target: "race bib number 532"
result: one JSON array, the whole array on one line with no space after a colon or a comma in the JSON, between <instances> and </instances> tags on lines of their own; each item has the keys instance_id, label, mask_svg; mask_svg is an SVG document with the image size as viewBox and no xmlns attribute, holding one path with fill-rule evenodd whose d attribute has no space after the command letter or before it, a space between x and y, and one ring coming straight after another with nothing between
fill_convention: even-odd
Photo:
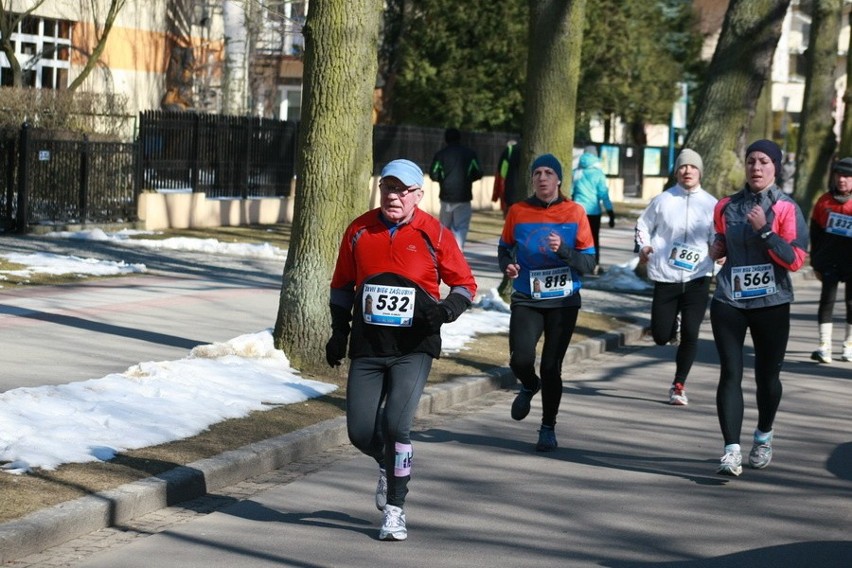
<instances>
[{"instance_id":1,"label":"race bib number 532","mask_svg":"<svg viewBox=\"0 0 852 568\"><path fill-rule=\"evenodd\" d=\"M402 287L381 285L365 284L362 297L362 310L364 322L370 324L397 327L411 327L413 322L415 302L415 289L410 287Z\"/></svg>"}]
</instances>

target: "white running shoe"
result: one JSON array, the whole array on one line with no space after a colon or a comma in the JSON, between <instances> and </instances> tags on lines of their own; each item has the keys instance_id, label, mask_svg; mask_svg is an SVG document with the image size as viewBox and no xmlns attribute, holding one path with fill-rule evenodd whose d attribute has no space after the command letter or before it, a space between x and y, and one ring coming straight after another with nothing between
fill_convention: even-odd
<instances>
[{"instance_id":1,"label":"white running shoe","mask_svg":"<svg viewBox=\"0 0 852 568\"><path fill-rule=\"evenodd\" d=\"M758 441L756 437L754 440L753 446L749 454L749 466L755 469L761 469L767 467L771 461L772 457L772 441L773 435L770 431L768 438L763 441Z\"/></svg>"},{"instance_id":2,"label":"white running shoe","mask_svg":"<svg viewBox=\"0 0 852 568\"><path fill-rule=\"evenodd\" d=\"M728 451L721 457L720 465L717 470L717 473L724 475L735 476L735 477L741 475L742 471L742 457L740 451Z\"/></svg>"},{"instance_id":3,"label":"white running shoe","mask_svg":"<svg viewBox=\"0 0 852 568\"><path fill-rule=\"evenodd\" d=\"M387 503L387 483L386 470L381 468L380 467L378 480L375 493L375 504L378 510L383 511Z\"/></svg>"},{"instance_id":4,"label":"white running shoe","mask_svg":"<svg viewBox=\"0 0 852 568\"><path fill-rule=\"evenodd\" d=\"M386 505L384 509L383 523L379 533L379 539L386 541L398 541L405 540L407 536L406 521L405 514L402 508L391 505Z\"/></svg>"},{"instance_id":5,"label":"white running shoe","mask_svg":"<svg viewBox=\"0 0 852 568\"><path fill-rule=\"evenodd\" d=\"M826 364L830 364L832 361L832 351L830 345L820 345L819 349L812 352L811 359L820 363Z\"/></svg>"},{"instance_id":6,"label":"white running shoe","mask_svg":"<svg viewBox=\"0 0 852 568\"><path fill-rule=\"evenodd\" d=\"M688 406L688 399L685 392L685 386L681 383L674 383L669 390L669 404L677 406Z\"/></svg>"},{"instance_id":7,"label":"white running shoe","mask_svg":"<svg viewBox=\"0 0 852 568\"><path fill-rule=\"evenodd\" d=\"M852 344L844 343L843 349L841 357L841 360L845 362L852 362Z\"/></svg>"}]
</instances>

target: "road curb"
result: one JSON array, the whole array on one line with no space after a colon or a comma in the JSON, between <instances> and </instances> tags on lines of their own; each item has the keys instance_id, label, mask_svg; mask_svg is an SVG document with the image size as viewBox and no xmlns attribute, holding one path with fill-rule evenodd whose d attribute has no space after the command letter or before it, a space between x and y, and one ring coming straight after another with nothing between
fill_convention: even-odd
<instances>
[{"instance_id":1,"label":"road curb","mask_svg":"<svg viewBox=\"0 0 852 568\"><path fill-rule=\"evenodd\" d=\"M206 494L268 472L332 447L348 443L345 417L337 417L288 434L264 440L106 491L83 497L32 513L20 519L0 524L0 563L5 563L37 553L98 530L121 525L135 518ZM490 370L486 375L457 378L445 383L427 386L421 399L416 415L420 417L439 412L497 389L513 387L517 380L506 366ZM642 326L629 324L622 328L569 346L564 362L570 364L640 340L644 330Z\"/></svg>"}]
</instances>

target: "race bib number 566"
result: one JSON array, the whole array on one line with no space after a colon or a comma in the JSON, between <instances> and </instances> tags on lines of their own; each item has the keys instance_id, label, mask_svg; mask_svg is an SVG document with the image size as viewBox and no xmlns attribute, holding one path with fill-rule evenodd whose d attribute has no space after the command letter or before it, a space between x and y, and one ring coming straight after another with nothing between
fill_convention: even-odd
<instances>
[{"instance_id":1,"label":"race bib number 566","mask_svg":"<svg viewBox=\"0 0 852 568\"><path fill-rule=\"evenodd\" d=\"M732 277L732 293L733 299L745 299L770 295L776 293L777 291L773 268L771 264L762 264L760 265L740 266L732 268L731 279Z\"/></svg>"}]
</instances>

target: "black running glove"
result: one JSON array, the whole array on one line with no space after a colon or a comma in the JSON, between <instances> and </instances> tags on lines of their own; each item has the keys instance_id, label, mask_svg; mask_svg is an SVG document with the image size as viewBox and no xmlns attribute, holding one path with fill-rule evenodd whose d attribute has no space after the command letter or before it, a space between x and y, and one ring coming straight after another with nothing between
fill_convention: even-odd
<instances>
[{"instance_id":1,"label":"black running glove","mask_svg":"<svg viewBox=\"0 0 852 568\"><path fill-rule=\"evenodd\" d=\"M326 360L331 367L336 367L340 365L347 352L348 338L350 331L351 312L340 306L334 304L330 304L330 308L332 323L332 335L326 345Z\"/></svg>"},{"instance_id":2,"label":"black running glove","mask_svg":"<svg viewBox=\"0 0 852 568\"><path fill-rule=\"evenodd\" d=\"M347 352L348 335L338 331L334 331L325 348L326 352L326 360L331 367L336 367L340 365Z\"/></svg>"},{"instance_id":3,"label":"black running glove","mask_svg":"<svg viewBox=\"0 0 852 568\"><path fill-rule=\"evenodd\" d=\"M424 312L424 316L431 333L439 332L441 326L449 320L450 314L444 307L442 302L431 303L431 302L426 305Z\"/></svg>"}]
</instances>

